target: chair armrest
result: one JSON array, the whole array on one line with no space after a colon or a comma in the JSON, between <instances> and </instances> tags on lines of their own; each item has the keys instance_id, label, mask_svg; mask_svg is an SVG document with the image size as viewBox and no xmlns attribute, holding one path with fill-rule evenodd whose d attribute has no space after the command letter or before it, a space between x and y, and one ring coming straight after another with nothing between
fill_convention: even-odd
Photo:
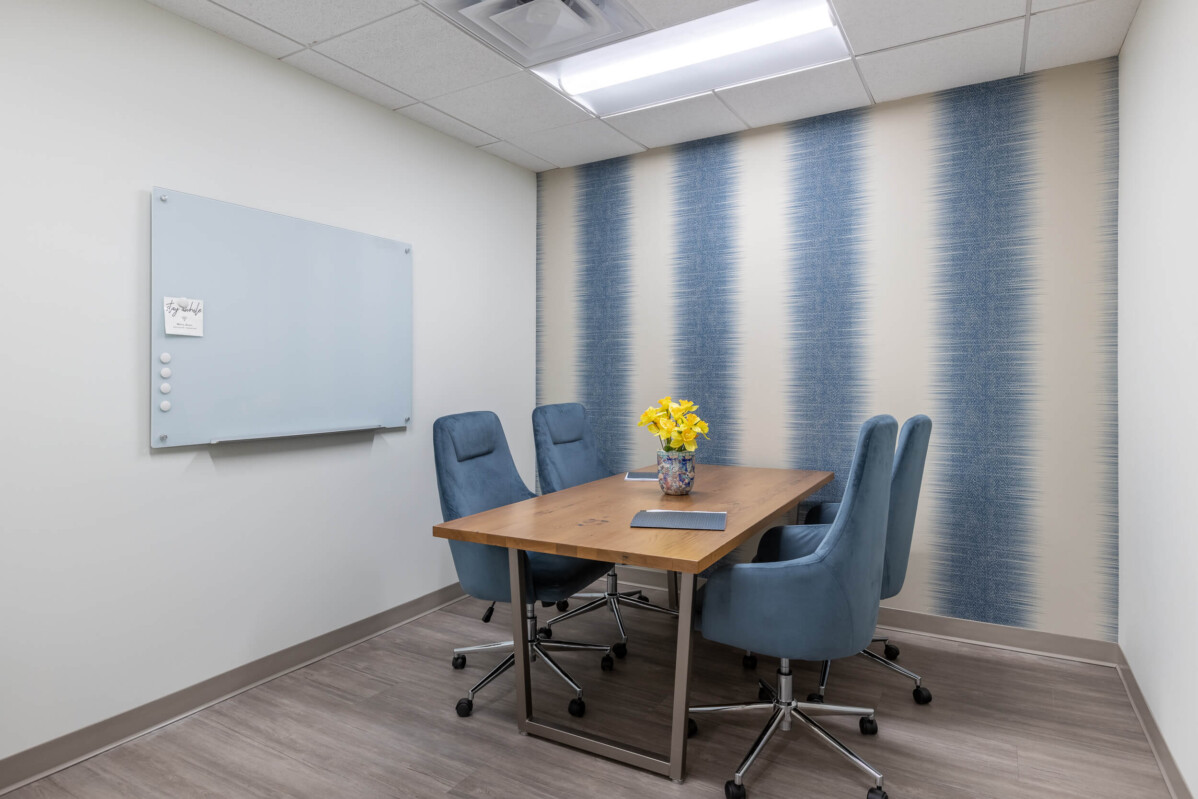
<instances>
[{"instance_id":1,"label":"chair armrest","mask_svg":"<svg viewBox=\"0 0 1198 799\"><path fill-rule=\"evenodd\" d=\"M780 526L772 528L763 535L753 562L773 562L803 558L815 552L830 530L830 525L805 525Z\"/></svg>"},{"instance_id":2,"label":"chair armrest","mask_svg":"<svg viewBox=\"0 0 1198 799\"><path fill-rule=\"evenodd\" d=\"M731 646L778 657L809 659L833 659L854 654L861 646L854 646L850 604L834 574L824 564L825 552L817 552L800 559L777 562L740 564L714 572L706 584L700 628L704 637ZM796 614L803 618L803 624L795 624Z\"/></svg>"},{"instance_id":3,"label":"chair armrest","mask_svg":"<svg viewBox=\"0 0 1198 799\"><path fill-rule=\"evenodd\" d=\"M839 502L826 502L815 506L808 511L804 519L804 524L811 525L831 525L835 520L841 505Z\"/></svg>"}]
</instances>

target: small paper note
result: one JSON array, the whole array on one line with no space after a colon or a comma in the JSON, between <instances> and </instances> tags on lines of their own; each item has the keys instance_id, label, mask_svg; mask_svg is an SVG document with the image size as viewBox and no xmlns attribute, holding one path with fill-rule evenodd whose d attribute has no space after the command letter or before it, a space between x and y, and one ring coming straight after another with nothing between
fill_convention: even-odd
<instances>
[{"instance_id":1,"label":"small paper note","mask_svg":"<svg viewBox=\"0 0 1198 799\"><path fill-rule=\"evenodd\" d=\"M169 297L164 297L165 334L203 337L203 300Z\"/></svg>"}]
</instances>

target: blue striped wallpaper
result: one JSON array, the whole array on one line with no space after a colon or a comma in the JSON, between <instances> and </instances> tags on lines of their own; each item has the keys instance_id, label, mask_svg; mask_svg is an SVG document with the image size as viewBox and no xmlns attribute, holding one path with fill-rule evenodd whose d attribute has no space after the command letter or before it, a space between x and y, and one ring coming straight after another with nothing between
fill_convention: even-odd
<instances>
[{"instance_id":1,"label":"blue striped wallpaper","mask_svg":"<svg viewBox=\"0 0 1198 799\"><path fill-rule=\"evenodd\" d=\"M1032 531L1029 508L1036 483L1032 477L1034 442L1030 406L1036 392L1031 369L1036 343L1031 324L1035 285L1030 253L1030 191L1032 176L1030 141L1031 81L1025 77L948 91L940 96L938 183L940 259L936 277L939 327L935 450L942 478L934 488L940 502L936 599L940 614L1025 627L1036 599L1030 575Z\"/></svg>"},{"instance_id":2,"label":"blue striped wallpaper","mask_svg":"<svg viewBox=\"0 0 1198 799\"><path fill-rule=\"evenodd\" d=\"M734 372L738 336L735 318L735 289L737 278L737 241L732 219L734 186L737 178L735 137L719 137L681 145L676 148L674 230L676 249L673 272L663 282L673 290L675 306L674 362L677 397L691 399L711 428L710 437L697 452L697 460L714 463L735 463L737 454L738 411L741 399Z\"/></svg>"},{"instance_id":3,"label":"blue striped wallpaper","mask_svg":"<svg viewBox=\"0 0 1198 799\"><path fill-rule=\"evenodd\" d=\"M579 167L579 200L576 213L580 273L577 294L579 325L577 366L586 407L600 446L612 468L629 468L631 432L626 423L630 405L629 385L631 354L629 306L630 289L630 204L629 200L630 162L625 157Z\"/></svg>"},{"instance_id":4,"label":"blue striped wallpaper","mask_svg":"<svg viewBox=\"0 0 1198 799\"><path fill-rule=\"evenodd\" d=\"M864 191L862 162L864 113L851 111L793 123L790 129L789 167L791 191L788 213L790 236L790 284L788 288L789 336L799 366L791 372L789 390L793 467L818 469L820 464L850 464L860 424L867 418L864 402L864 301L862 235ZM844 491L844 470L838 470L835 480L812 499L837 501Z\"/></svg>"},{"instance_id":5,"label":"blue striped wallpaper","mask_svg":"<svg viewBox=\"0 0 1198 799\"><path fill-rule=\"evenodd\" d=\"M1118 186L1119 122L1118 59L1109 59L1104 70L1104 115L1103 119L1105 190L1103 199L1105 216L1102 222L1104 253L1102 268L1102 313L1103 325L1100 342L1102 352L1104 393L1101 398L1104 428L1103 452L1104 470L1102 493L1104 528L1103 575L1103 603L1105 611L1105 629L1108 640L1118 641L1119 536L1118 447L1119 443L1117 367L1118 315Z\"/></svg>"},{"instance_id":6,"label":"blue striped wallpaper","mask_svg":"<svg viewBox=\"0 0 1198 799\"><path fill-rule=\"evenodd\" d=\"M538 402L583 401L611 465L633 467L652 449L648 436L634 426L638 412L666 393L697 401L713 432L698 454L708 462L847 470L860 422L876 413L928 413L935 423L906 586L892 604L905 609L1107 640L1116 638L1118 605L1117 410L1117 62L1112 60L1017 77L540 175L538 189L554 198L538 211L538 341L553 357L538 356ZM819 498L838 498L844 485L838 478Z\"/></svg>"}]
</instances>

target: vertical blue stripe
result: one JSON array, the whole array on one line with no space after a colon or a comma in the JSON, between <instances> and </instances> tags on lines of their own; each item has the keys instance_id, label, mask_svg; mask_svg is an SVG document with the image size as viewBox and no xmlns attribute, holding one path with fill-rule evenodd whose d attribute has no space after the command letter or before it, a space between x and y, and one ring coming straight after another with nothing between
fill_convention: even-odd
<instances>
[{"instance_id":1,"label":"vertical blue stripe","mask_svg":"<svg viewBox=\"0 0 1198 799\"><path fill-rule=\"evenodd\" d=\"M544 350L545 332L544 301L544 190L544 173L537 173L536 178L537 195L536 206L536 306L535 401L538 406L545 404L544 395L544 382L545 360Z\"/></svg>"},{"instance_id":2,"label":"vertical blue stripe","mask_svg":"<svg viewBox=\"0 0 1198 799\"><path fill-rule=\"evenodd\" d=\"M699 405L699 415L710 424L710 440L701 442L696 458L709 463L735 463L739 431L737 408L741 399L736 382L736 358L739 333L735 321L738 251L734 220L736 185L739 175L735 138L724 136L680 145L675 148L674 268L672 274L663 269L661 281L664 290L672 285L675 303L674 320L675 399L690 399Z\"/></svg>"},{"instance_id":3,"label":"vertical blue stripe","mask_svg":"<svg viewBox=\"0 0 1198 799\"><path fill-rule=\"evenodd\" d=\"M817 500L839 499L844 489L844 478L853 457L859 426L864 418L864 259L861 227L864 217L863 178L863 140L865 116L858 110L796 122L789 127L790 225L789 336L799 365L787 370L792 451L791 462L794 467L835 471L837 479L813 498Z\"/></svg>"},{"instance_id":4,"label":"vertical blue stripe","mask_svg":"<svg viewBox=\"0 0 1198 799\"><path fill-rule=\"evenodd\" d=\"M938 96L937 178L939 255L934 284L938 313L937 370L934 389L938 407L935 452L940 464L933 494L939 505L934 597L940 614L998 624L1028 626L1037 599L1031 575L1033 529L1030 509L1035 492L1032 424L1035 390L1032 363L1036 350L1033 327L1034 278L1031 251L1031 198L1033 178L1031 114L1033 78L1019 77L947 91Z\"/></svg>"},{"instance_id":5,"label":"vertical blue stripe","mask_svg":"<svg viewBox=\"0 0 1198 799\"><path fill-rule=\"evenodd\" d=\"M576 219L580 273L576 291L580 326L576 358L582 402L586 407L601 450L609 465L616 470L631 468L631 431L635 429L629 390L631 372L630 275L630 218L631 214L630 179L631 162L626 157L584 165L578 168Z\"/></svg>"},{"instance_id":6,"label":"vertical blue stripe","mask_svg":"<svg viewBox=\"0 0 1198 799\"><path fill-rule=\"evenodd\" d=\"M1119 129L1118 58L1112 58L1107 61L1104 73L1105 110L1102 122L1105 139L1103 168L1105 172L1104 215L1101 233L1104 247L1102 297L1102 325L1100 342L1103 360L1103 495L1103 578L1104 631L1109 641L1118 641L1119 525L1118 467L1118 389L1117 366L1118 318L1118 262L1117 245L1118 217Z\"/></svg>"}]
</instances>

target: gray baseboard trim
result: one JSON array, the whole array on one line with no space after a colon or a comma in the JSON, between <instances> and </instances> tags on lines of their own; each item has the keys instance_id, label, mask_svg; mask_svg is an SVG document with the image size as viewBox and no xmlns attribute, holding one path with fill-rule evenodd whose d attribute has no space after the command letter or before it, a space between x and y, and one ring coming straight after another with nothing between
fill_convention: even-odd
<instances>
[{"instance_id":1,"label":"gray baseboard trim","mask_svg":"<svg viewBox=\"0 0 1198 799\"><path fill-rule=\"evenodd\" d=\"M455 583L401 605L292 646L102 721L0 760L0 794L6 793L203 709L244 691L404 624L462 598L461 584Z\"/></svg>"},{"instance_id":2,"label":"gray baseboard trim","mask_svg":"<svg viewBox=\"0 0 1198 799\"><path fill-rule=\"evenodd\" d=\"M956 640L1114 666L1118 664L1122 656L1116 643L1027 629L1018 628L890 608L882 607L879 612L878 627ZM666 572L621 565L618 570L620 574L620 584L644 588L666 589Z\"/></svg>"},{"instance_id":3,"label":"gray baseboard trim","mask_svg":"<svg viewBox=\"0 0 1198 799\"><path fill-rule=\"evenodd\" d=\"M1121 649L1117 669L1132 705L1170 791L1173 799L1195 799L1188 788L1140 689Z\"/></svg>"},{"instance_id":4,"label":"gray baseboard trim","mask_svg":"<svg viewBox=\"0 0 1198 799\"><path fill-rule=\"evenodd\" d=\"M878 625L887 629L908 632L1056 657L1114 666L1118 664L1122 656L1117 643L1053 633L922 613L892 608L882 607L879 613Z\"/></svg>"}]
</instances>

